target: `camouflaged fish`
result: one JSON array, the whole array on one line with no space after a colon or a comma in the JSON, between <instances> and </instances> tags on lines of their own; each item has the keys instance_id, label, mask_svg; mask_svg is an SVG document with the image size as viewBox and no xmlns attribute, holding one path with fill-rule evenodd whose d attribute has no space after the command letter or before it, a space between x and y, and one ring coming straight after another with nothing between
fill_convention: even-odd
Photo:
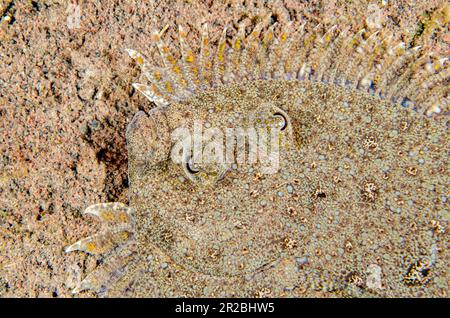
<instances>
[{"instance_id":1,"label":"camouflaged fish","mask_svg":"<svg viewBox=\"0 0 450 318\"><path fill-rule=\"evenodd\" d=\"M66 252L78 251L103 255L102 264L79 283L74 292L89 290L122 296L301 296L308 288L337 294L388 296L408 291L409 286L402 279L411 264L422 258L430 260L421 272L431 277L433 268L444 262L439 254L441 242L425 220L441 222L448 207L448 123L444 113L448 112L449 75L448 58L437 56L429 47L411 47L386 30L368 31L343 20L331 25L312 26L280 16L276 20L269 14L255 19L243 19L237 26L229 25L215 37L210 34L206 23L200 26L201 43L190 44L190 31L178 25L179 44L165 44L164 35L168 28L154 34L152 40L160 53L162 64L152 63L143 54L131 49L127 51L142 70L149 83L132 85L156 106L149 112L139 111L129 124L126 133L129 161L129 205L115 202L91 205L84 213L97 217L103 226L102 231L67 247ZM278 167L274 173L264 173L261 162L197 163L188 154L178 163L170 159L176 143L172 135L180 127L192 132L196 122L223 132L228 128L268 127L281 135ZM384 283L375 291L364 284L366 270L370 264L383 269ZM448 28L448 12L444 22Z\"/></svg>"}]
</instances>

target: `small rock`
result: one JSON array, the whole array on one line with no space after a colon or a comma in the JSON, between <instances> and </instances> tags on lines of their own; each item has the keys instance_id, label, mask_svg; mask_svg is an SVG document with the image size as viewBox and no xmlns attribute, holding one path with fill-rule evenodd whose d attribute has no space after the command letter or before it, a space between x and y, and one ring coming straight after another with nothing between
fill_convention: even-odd
<instances>
[{"instance_id":1,"label":"small rock","mask_svg":"<svg viewBox=\"0 0 450 318\"><path fill-rule=\"evenodd\" d=\"M367 271L368 276L367 274L366 284L368 288L373 289L382 289L381 276L381 267L376 264L372 264L368 266Z\"/></svg>"},{"instance_id":2,"label":"small rock","mask_svg":"<svg viewBox=\"0 0 450 318\"><path fill-rule=\"evenodd\" d=\"M294 189L292 185L288 185L287 188L288 193L291 194L294 192Z\"/></svg>"},{"instance_id":3,"label":"small rock","mask_svg":"<svg viewBox=\"0 0 450 318\"><path fill-rule=\"evenodd\" d=\"M303 265L308 263L308 261L309 261L307 256L302 256L304 257L297 257L296 260L298 265Z\"/></svg>"}]
</instances>

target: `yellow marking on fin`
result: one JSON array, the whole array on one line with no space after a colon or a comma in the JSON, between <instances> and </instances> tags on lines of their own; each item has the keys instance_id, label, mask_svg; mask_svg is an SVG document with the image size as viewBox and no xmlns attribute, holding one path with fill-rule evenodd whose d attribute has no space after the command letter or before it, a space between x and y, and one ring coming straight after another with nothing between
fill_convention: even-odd
<instances>
[{"instance_id":1,"label":"yellow marking on fin","mask_svg":"<svg viewBox=\"0 0 450 318\"><path fill-rule=\"evenodd\" d=\"M167 58L172 65L176 64L176 59L171 55L167 55Z\"/></svg>"},{"instance_id":2,"label":"yellow marking on fin","mask_svg":"<svg viewBox=\"0 0 450 318\"><path fill-rule=\"evenodd\" d=\"M128 221L128 215L125 213L120 213L119 216L119 220L123 221L124 222Z\"/></svg>"},{"instance_id":3,"label":"yellow marking on fin","mask_svg":"<svg viewBox=\"0 0 450 318\"><path fill-rule=\"evenodd\" d=\"M152 87L153 92L157 95L159 96L163 96L163 95L155 84L153 84Z\"/></svg>"},{"instance_id":4,"label":"yellow marking on fin","mask_svg":"<svg viewBox=\"0 0 450 318\"><path fill-rule=\"evenodd\" d=\"M181 74L181 70L179 66L177 65L176 64L173 68L173 71L178 74Z\"/></svg>"},{"instance_id":5,"label":"yellow marking on fin","mask_svg":"<svg viewBox=\"0 0 450 318\"><path fill-rule=\"evenodd\" d=\"M186 61L190 63L191 63L195 61L195 56L191 53L187 56Z\"/></svg>"},{"instance_id":6,"label":"yellow marking on fin","mask_svg":"<svg viewBox=\"0 0 450 318\"><path fill-rule=\"evenodd\" d=\"M237 39L235 43L235 46L237 50L240 50L241 48L241 40L239 39Z\"/></svg>"},{"instance_id":7,"label":"yellow marking on fin","mask_svg":"<svg viewBox=\"0 0 450 318\"><path fill-rule=\"evenodd\" d=\"M114 219L114 214L110 211L106 211L108 212L104 212L102 216L103 216L104 219L110 221Z\"/></svg>"},{"instance_id":8,"label":"yellow marking on fin","mask_svg":"<svg viewBox=\"0 0 450 318\"><path fill-rule=\"evenodd\" d=\"M170 26L168 23L159 33L160 38L169 28Z\"/></svg>"},{"instance_id":9,"label":"yellow marking on fin","mask_svg":"<svg viewBox=\"0 0 450 318\"><path fill-rule=\"evenodd\" d=\"M222 43L219 49L218 56L220 61L223 62L224 60L224 54L223 54L225 51L226 47L226 43L224 43L226 42Z\"/></svg>"},{"instance_id":10,"label":"yellow marking on fin","mask_svg":"<svg viewBox=\"0 0 450 318\"><path fill-rule=\"evenodd\" d=\"M91 253L95 252L96 248L97 248L96 244L93 242L88 242L86 248L87 246L87 251Z\"/></svg>"}]
</instances>

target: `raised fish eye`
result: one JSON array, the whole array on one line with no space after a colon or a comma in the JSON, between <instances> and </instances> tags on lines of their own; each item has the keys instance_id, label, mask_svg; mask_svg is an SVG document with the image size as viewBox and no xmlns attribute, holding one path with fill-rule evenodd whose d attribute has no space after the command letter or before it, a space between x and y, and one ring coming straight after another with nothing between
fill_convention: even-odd
<instances>
[{"instance_id":1,"label":"raised fish eye","mask_svg":"<svg viewBox=\"0 0 450 318\"><path fill-rule=\"evenodd\" d=\"M282 120L282 124L280 130L282 131L286 129L288 124L288 122L284 114L283 114L279 112L275 112L273 116L277 118L281 118Z\"/></svg>"},{"instance_id":2,"label":"raised fish eye","mask_svg":"<svg viewBox=\"0 0 450 318\"><path fill-rule=\"evenodd\" d=\"M192 161L192 157L189 157L185 164L186 164L186 168L189 173L194 174L198 173L200 171L197 165L197 164L194 163L193 165Z\"/></svg>"}]
</instances>

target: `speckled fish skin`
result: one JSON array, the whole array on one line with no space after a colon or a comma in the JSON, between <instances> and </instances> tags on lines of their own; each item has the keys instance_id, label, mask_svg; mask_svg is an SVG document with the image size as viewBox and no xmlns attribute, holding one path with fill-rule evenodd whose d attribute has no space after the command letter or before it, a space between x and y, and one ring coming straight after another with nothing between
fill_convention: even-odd
<instances>
[{"instance_id":1,"label":"speckled fish skin","mask_svg":"<svg viewBox=\"0 0 450 318\"><path fill-rule=\"evenodd\" d=\"M378 263L380 249L389 248L391 260L384 275L396 277L406 270L402 253L407 248L431 256L435 238L425 236L420 247L410 243L428 230L425 223L412 232L409 227L418 213L433 215L446 207L439 199L436 193L444 194L447 178L437 171L445 171L445 156L446 150L445 131L441 125L414 112L378 99L366 93L350 91L342 87L309 82L277 82L254 82L244 85L223 87L203 94L183 104L175 104L164 111L170 128L174 129L182 123L187 126L200 119L214 126L226 126L230 117L237 126L261 103L274 103L287 112L292 120L295 146L284 150L279 172L272 175L262 175L257 167L239 166L211 187L191 183L184 175L180 167L168 159L152 166L129 160L130 202L136 211L136 228L140 251L144 256L148 246L156 245L185 271L216 277L224 276L234 280L256 273L263 268L274 266L266 274L268 280L277 267L304 254L308 255L312 267L320 267L322 256L333 257L337 270L329 281L338 281L339 269L351 268L362 275L365 271L364 264ZM388 288L394 290L404 288L403 282L394 280ZM373 227L374 221L390 227L389 233ZM295 281L300 275L294 270L288 276ZM141 149L129 148L131 159ZM282 290L288 286L273 284L271 289ZM256 282L240 282L247 286L259 286ZM417 149L422 149L422 155L410 156ZM436 172L426 178L419 178L428 171ZM355 255L364 255L364 259L355 260Z\"/></svg>"}]
</instances>

